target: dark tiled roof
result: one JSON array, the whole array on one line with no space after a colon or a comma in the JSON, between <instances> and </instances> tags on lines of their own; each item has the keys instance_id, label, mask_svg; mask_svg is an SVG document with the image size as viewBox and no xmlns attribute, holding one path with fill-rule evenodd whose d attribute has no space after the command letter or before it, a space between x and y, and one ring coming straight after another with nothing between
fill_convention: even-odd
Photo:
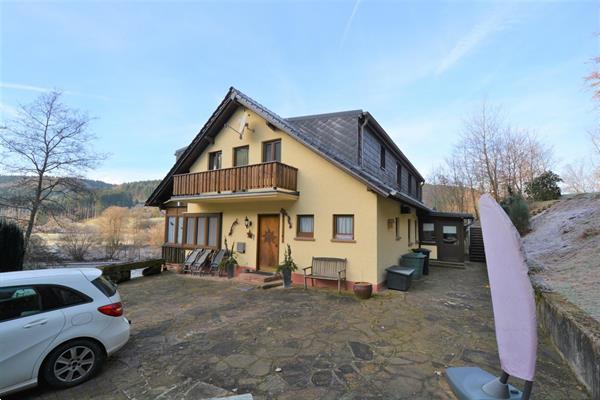
<instances>
[{"instance_id":1,"label":"dark tiled roof","mask_svg":"<svg viewBox=\"0 0 600 400\"><path fill-rule=\"evenodd\" d=\"M216 121L224 118L232 112L237 103L250 109L261 116L268 122L295 138L360 180L364 182L373 190L382 195L391 197L421 209L429 210L425 204L400 192L358 166L357 157L357 133L360 116L364 115L363 110L356 110L325 114L312 115L285 119L268 109L238 90L232 87L216 110L188 147L177 151L178 157L175 164L147 201L146 205L157 206L169 198L168 192L172 187L172 175L180 173L185 173L193 161L208 144L207 138L214 137L219 131Z\"/></svg>"}]
</instances>

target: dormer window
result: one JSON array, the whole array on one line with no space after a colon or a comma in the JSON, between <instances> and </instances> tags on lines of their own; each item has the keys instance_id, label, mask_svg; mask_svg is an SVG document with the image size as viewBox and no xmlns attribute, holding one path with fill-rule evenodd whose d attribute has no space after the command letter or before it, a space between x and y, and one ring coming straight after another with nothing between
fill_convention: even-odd
<instances>
[{"instance_id":1,"label":"dormer window","mask_svg":"<svg viewBox=\"0 0 600 400\"><path fill-rule=\"evenodd\" d=\"M382 144L380 144L380 167L381 169L385 169L386 165L385 160L386 155L385 146Z\"/></svg>"}]
</instances>

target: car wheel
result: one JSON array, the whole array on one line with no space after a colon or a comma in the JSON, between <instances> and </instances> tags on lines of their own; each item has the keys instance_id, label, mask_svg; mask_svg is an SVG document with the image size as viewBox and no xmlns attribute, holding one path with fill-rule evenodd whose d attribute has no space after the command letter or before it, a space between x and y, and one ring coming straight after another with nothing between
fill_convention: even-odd
<instances>
[{"instance_id":1,"label":"car wheel","mask_svg":"<svg viewBox=\"0 0 600 400\"><path fill-rule=\"evenodd\" d=\"M60 388L64 388L77 385L87 380L97 373L101 367L105 359L105 355L103 350L96 342L85 339L78 339L63 344L59 346L51 352L42 366L41 375L46 383L53 387Z\"/></svg>"}]
</instances>

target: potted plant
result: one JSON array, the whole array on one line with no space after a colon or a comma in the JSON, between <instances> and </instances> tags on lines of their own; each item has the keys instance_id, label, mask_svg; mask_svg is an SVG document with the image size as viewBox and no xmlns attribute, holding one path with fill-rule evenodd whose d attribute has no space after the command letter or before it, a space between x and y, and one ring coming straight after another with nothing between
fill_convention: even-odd
<instances>
[{"instance_id":1,"label":"potted plant","mask_svg":"<svg viewBox=\"0 0 600 400\"><path fill-rule=\"evenodd\" d=\"M353 288L354 293L358 298L363 299L369 299L372 295L372 284L368 282L358 282L354 283Z\"/></svg>"},{"instance_id":2,"label":"potted plant","mask_svg":"<svg viewBox=\"0 0 600 400\"><path fill-rule=\"evenodd\" d=\"M284 261L278 265L276 272L282 274L284 282L284 288L291 288L291 276L292 272L297 270L298 268L292 257L290 245L288 243L286 250L284 254Z\"/></svg>"},{"instance_id":3,"label":"potted plant","mask_svg":"<svg viewBox=\"0 0 600 400\"><path fill-rule=\"evenodd\" d=\"M220 273L226 271L228 279L234 278L235 267L239 264L237 264L237 260L234 248L235 243L233 243L231 249L228 248L227 238L225 240L225 255L221 261L219 265L219 269Z\"/></svg>"}]
</instances>

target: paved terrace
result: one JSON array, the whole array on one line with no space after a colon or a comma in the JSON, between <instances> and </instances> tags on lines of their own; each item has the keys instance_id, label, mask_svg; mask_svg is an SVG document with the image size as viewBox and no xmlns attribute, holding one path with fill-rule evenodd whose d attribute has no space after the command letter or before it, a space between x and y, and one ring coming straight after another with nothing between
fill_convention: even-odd
<instances>
[{"instance_id":1,"label":"paved terrace","mask_svg":"<svg viewBox=\"0 0 600 400\"><path fill-rule=\"evenodd\" d=\"M465 270L432 268L431 274L406 293L387 291L367 301L358 301L353 296L325 290L281 289L260 290L234 281L217 281L165 273L160 276L142 278L120 285L127 315L133 320L131 340L125 348L111 358L100 375L83 385L64 391L36 389L20 394L17 398L70 399L198 399L207 397L250 392L258 399L454 399L442 374L445 367L477 364L499 374L491 306L486 274L481 264L470 264ZM534 399L589 399L545 335L541 333L538 355L538 368Z\"/></svg>"}]
</instances>

